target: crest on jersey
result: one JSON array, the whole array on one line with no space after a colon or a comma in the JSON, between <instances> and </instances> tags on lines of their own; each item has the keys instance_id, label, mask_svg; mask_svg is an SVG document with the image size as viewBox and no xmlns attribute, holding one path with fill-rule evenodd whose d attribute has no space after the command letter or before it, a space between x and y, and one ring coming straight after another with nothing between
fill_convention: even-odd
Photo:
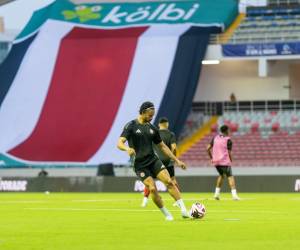
<instances>
[{"instance_id":1,"label":"crest on jersey","mask_svg":"<svg viewBox=\"0 0 300 250\"><path fill-rule=\"evenodd\" d=\"M136 132L137 134L141 134L142 133L140 129L137 129Z\"/></svg>"},{"instance_id":2,"label":"crest on jersey","mask_svg":"<svg viewBox=\"0 0 300 250\"><path fill-rule=\"evenodd\" d=\"M150 133L153 134L154 134L154 132L150 127Z\"/></svg>"}]
</instances>

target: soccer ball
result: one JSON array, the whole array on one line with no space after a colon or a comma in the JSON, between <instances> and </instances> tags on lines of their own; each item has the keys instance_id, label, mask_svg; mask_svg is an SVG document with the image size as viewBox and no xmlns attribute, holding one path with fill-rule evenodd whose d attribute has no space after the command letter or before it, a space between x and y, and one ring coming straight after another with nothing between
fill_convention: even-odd
<instances>
[{"instance_id":1,"label":"soccer ball","mask_svg":"<svg viewBox=\"0 0 300 250\"><path fill-rule=\"evenodd\" d=\"M196 202L198 203L194 203L191 208L190 213L191 217L195 219L201 219L205 216L206 210L205 206L203 204Z\"/></svg>"}]
</instances>

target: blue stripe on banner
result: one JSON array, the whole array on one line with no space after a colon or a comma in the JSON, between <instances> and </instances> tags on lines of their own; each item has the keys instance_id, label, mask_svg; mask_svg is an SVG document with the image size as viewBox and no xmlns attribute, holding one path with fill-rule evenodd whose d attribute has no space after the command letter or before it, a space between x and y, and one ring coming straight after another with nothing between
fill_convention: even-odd
<instances>
[{"instance_id":1,"label":"blue stripe on banner","mask_svg":"<svg viewBox=\"0 0 300 250\"><path fill-rule=\"evenodd\" d=\"M35 35L21 42L13 45L7 57L1 65L0 68L0 107L18 71L24 56L28 48L34 39L35 39L36 35Z\"/></svg>"},{"instance_id":2,"label":"blue stripe on banner","mask_svg":"<svg viewBox=\"0 0 300 250\"><path fill-rule=\"evenodd\" d=\"M172 69L166 90L155 120L155 124L157 124L160 117L164 116L168 117L170 125L170 130L174 132L178 136L182 129L192 105L193 98L196 90L201 69L201 63L204 57L209 40L209 34L212 29L206 28L192 27L180 37Z\"/></svg>"}]
</instances>

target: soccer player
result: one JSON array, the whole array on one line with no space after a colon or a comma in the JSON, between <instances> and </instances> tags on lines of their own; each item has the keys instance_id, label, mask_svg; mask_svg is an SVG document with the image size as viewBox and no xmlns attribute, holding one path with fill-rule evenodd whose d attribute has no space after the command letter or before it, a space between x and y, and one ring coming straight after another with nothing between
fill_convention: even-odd
<instances>
[{"instance_id":1,"label":"soccer player","mask_svg":"<svg viewBox=\"0 0 300 250\"><path fill-rule=\"evenodd\" d=\"M165 154L183 169L186 169L186 165L176 157L162 141L157 128L150 123L155 113L155 108L153 103L149 102L144 102L140 107L138 118L127 123L119 139L117 146L120 150L127 152L130 157L134 157L134 170L137 176L142 180L144 184L149 190L153 201L165 216L166 220L173 220L173 217L164 205L164 204L157 190L154 180L156 178L163 182L166 186L170 194L176 201L181 210L181 214L183 218L189 218L189 216L181 196L180 192L171 178L166 168L154 153L153 147L153 143L157 145ZM126 141L128 142L128 146L126 145Z\"/></svg>"},{"instance_id":2,"label":"soccer player","mask_svg":"<svg viewBox=\"0 0 300 250\"><path fill-rule=\"evenodd\" d=\"M231 189L232 196L233 200L240 200L240 198L238 197L234 178L232 174L231 164L232 162L232 141L229 135L229 128L226 124L220 127L220 133L213 138L210 143L207 147L207 151L212 163L215 165L217 171L218 171L219 175L217 179L216 187L214 197L216 200L220 200L220 193L223 182L225 175L228 179L228 182Z\"/></svg>"},{"instance_id":3,"label":"soccer player","mask_svg":"<svg viewBox=\"0 0 300 250\"><path fill-rule=\"evenodd\" d=\"M168 129L169 127L169 122L167 118L163 117L159 119L159 133L162 140L175 156L176 156L177 145L176 144L176 139L175 134ZM162 152L158 146L154 145L154 149L156 154L158 157L166 167L167 171L168 171L171 178L178 189L179 191L179 187L175 177L174 162ZM141 207L146 207L148 202L148 198L150 193L149 189L145 186L144 192L144 196L143 201ZM177 203L173 204L177 206Z\"/></svg>"}]
</instances>

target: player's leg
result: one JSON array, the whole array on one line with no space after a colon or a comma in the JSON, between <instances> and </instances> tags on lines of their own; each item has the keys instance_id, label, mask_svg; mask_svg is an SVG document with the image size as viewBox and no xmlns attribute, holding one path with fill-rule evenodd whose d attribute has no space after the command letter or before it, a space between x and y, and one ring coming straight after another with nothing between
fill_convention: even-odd
<instances>
[{"instance_id":1,"label":"player's leg","mask_svg":"<svg viewBox=\"0 0 300 250\"><path fill-rule=\"evenodd\" d=\"M156 176L159 180L163 182L166 186L170 195L174 198L178 206L181 210L182 217L185 218L189 218L189 216L184 203L182 199L181 200L181 196L180 192L171 178L167 170L165 169L163 169L159 171L159 172Z\"/></svg>"},{"instance_id":2,"label":"player's leg","mask_svg":"<svg viewBox=\"0 0 300 250\"><path fill-rule=\"evenodd\" d=\"M167 172L168 171L171 178L179 191L180 191L180 189L177 181L175 177L175 173L174 166L168 166L167 168Z\"/></svg>"},{"instance_id":3,"label":"player's leg","mask_svg":"<svg viewBox=\"0 0 300 250\"><path fill-rule=\"evenodd\" d=\"M172 180L179 191L180 193L180 189L177 181L175 177L175 173L174 166L170 165L166 167L167 170ZM178 205L176 201L173 204L174 207L178 207Z\"/></svg>"},{"instance_id":4,"label":"player's leg","mask_svg":"<svg viewBox=\"0 0 300 250\"><path fill-rule=\"evenodd\" d=\"M226 174L228 179L229 187L230 185L233 200L240 200L240 199L237 194L236 186L234 176L233 178L231 167L229 167L231 166L227 167L227 171Z\"/></svg>"},{"instance_id":5,"label":"player's leg","mask_svg":"<svg viewBox=\"0 0 300 250\"><path fill-rule=\"evenodd\" d=\"M164 207L163 206L163 202L157 190L154 179L150 176L147 177L147 178L143 180L143 182L148 190L150 191L151 197L155 204L160 208Z\"/></svg>"},{"instance_id":6,"label":"player's leg","mask_svg":"<svg viewBox=\"0 0 300 250\"><path fill-rule=\"evenodd\" d=\"M173 177L171 177L172 180L179 191L180 193L180 189L177 181L174 175ZM174 207L178 207L178 206L177 202L174 202L173 205Z\"/></svg>"},{"instance_id":7,"label":"player's leg","mask_svg":"<svg viewBox=\"0 0 300 250\"><path fill-rule=\"evenodd\" d=\"M179 185L177 181L175 176L171 177L171 178L173 181L178 190L180 191Z\"/></svg>"},{"instance_id":8,"label":"player's leg","mask_svg":"<svg viewBox=\"0 0 300 250\"><path fill-rule=\"evenodd\" d=\"M152 200L165 216L166 218L166 220L173 220L173 216L171 214L164 206L163 202L160 195L159 194L157 189L155 183L154 179L150 176L147 177L147 178L143 180L143 182L150 192Z\"/></svg>"},{"instance_id":9,"label":"player's leg","mask_svg":"<svg viewBox=\"0 0 300 250\"><path fill-rule=\"evenodd\" d=\"M143 194L144 196L143 195L143 200L141 205L142 207L146 207L148 203L150 192L150 190L145 186Z\"/></svg>"},{"instance_id":10,"label":"player's leg","mask_svg":"<svg viewBox=\"0 0 300 250\"><path fill-rule=\"evenodd\" d=\"M220 199L220 195L222 184L223 184L224 176L223 170L221 166L216 166L216 169L219 175L217 178L216 186L215 188L214 199L218 200Z\"/></svg>"}]
</instances>

